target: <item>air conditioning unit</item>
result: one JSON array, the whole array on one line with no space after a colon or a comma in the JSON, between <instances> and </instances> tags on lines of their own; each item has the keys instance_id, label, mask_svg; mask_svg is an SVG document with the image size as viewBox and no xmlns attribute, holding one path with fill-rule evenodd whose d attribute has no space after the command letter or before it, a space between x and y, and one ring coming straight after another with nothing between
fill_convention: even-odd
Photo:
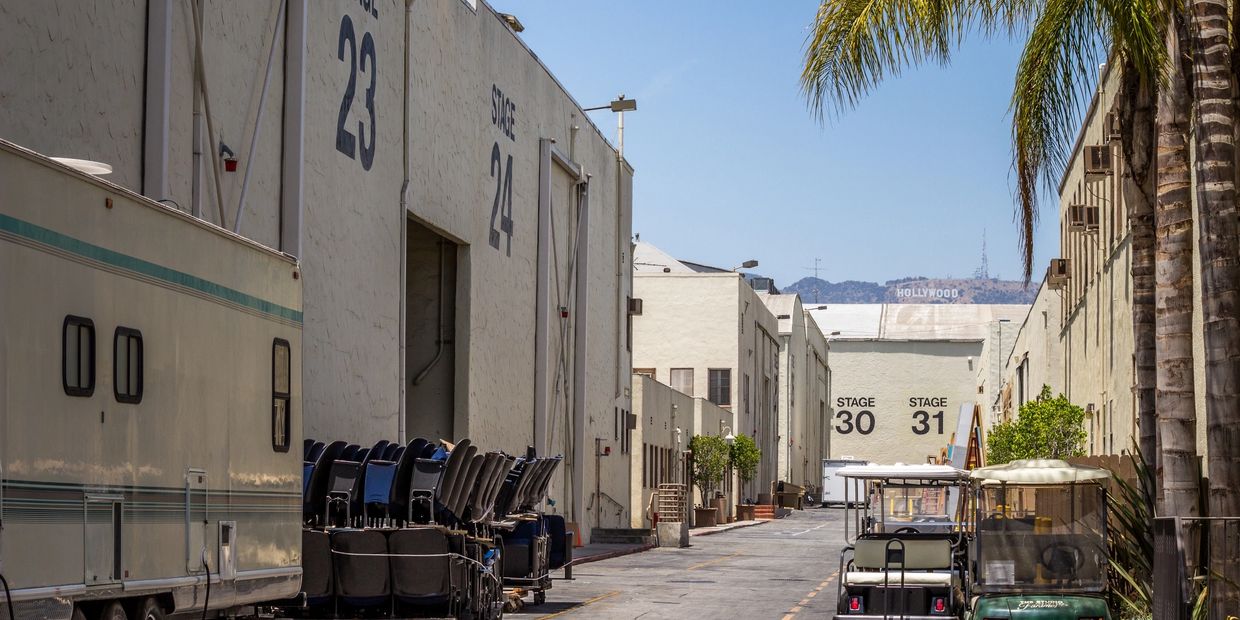
<instances>
[{"instance_id":1,"label":"air conditioning unit","mask_svg":"<svg viewBox=\"0 0 1240 620\"><path fill-rule=\"evenodd\" d=\"M1103 128L1104 136L1109 142L1114 143L1119 142L1122 138L1122 133L1119 113L1115 111L1105 114Z\"/></svg>"},{"instance_id":2,"label":"air conditioning unit","mask_svg":"<svg viewBox=\"0 0 1240 620\"><path fill-rule=\"evenodd\" d=\"M1069 259L1057 258L1051 260L1047 271L1046 280L1048 288L1053 289L1058 289L1063 287L1067 282L1069 278L1069 273L1070 263Z\"/></svg>"},{"instance_id":3,"label":"air conditioning unit","mask_svg":"<svg viewBox=\"0 0 1240 620\"><path fill-rule=\"evenodd\" d=\"M1070 231L1083 232L1093 232L1097 230L1099 226L1099 207L1090 205L1085 205L1077 204L1068 206L1068 227Z\"/></svg>"},{"instance_id":4,"label":"air conditioning unit","mask_svg":"<svg viewBox=\"0 0 1240 620\"><path fill-rule=\"evenodd\" d=\"M1085 171L1086 178L1093 177L1111 175L1113 170L1112 166L1111 147L1108 145L1090 145L1084 147Z\"/></svg>"},{"instance_id":5,"label":"air conditioning unit","mask_svg":"<svg viewBox=\"0 0 1240 620\"><path fill-rule=\"evenodd\" d=\"M639 316L643 314L643 300L640 298L628 298L628 314L635 316Z\"/></svg>"},{"instance_id":6,"label":"air conditioning unit","mask_svg":"<svg viewBox=\"0 0 1240 620\"><path fill-rule=\"evenodd\" d=\"M1099 230L1100 226L1100 208L1097 206L1087 206L1085 209L1084 228L1085 232L1095 232Z\"/></svg>"}]
</instances>

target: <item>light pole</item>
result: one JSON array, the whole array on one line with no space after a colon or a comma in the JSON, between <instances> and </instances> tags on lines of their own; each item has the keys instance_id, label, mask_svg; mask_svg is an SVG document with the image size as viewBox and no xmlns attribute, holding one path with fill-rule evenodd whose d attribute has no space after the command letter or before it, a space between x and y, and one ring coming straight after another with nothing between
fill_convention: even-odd
<instances>
[{"instance_id":1,"label":"light pole","mask_svg":"<svg viewBox=\"0 0 1240 620\"><path fill-rule=\"evenodd\" d=\"M759 266L759 261L755 259L751 259L745 261L740 265L730 270L734 272L742 269L751 269Z\"/></svg>"},{"instance_id":2,"label":"light pole","mask_svg":"<svg viewBox=\"0 0 1240 620\"><path fill-rule=\"evenodd\" d=\"M622 160L623 158L624 141L623 137L624 129L624 111L635 111L637 108L637 99L627 99L624 94L619 94L617 99L604 106L599 106L582 109L586 112L609 109L613 112L617 113L618 126L617 139L617 150L618 158Z\"/></svg>"}]
</instances>

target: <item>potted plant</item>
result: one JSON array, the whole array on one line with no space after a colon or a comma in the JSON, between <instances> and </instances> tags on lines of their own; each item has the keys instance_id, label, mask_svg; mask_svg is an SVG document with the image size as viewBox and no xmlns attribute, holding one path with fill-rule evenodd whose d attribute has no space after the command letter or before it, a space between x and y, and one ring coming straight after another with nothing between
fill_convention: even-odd
<instances>
[{"instance_id":1,"label":"potted plant","mask_svg":"<svg viewBox=\"0 0 1240 620\"><path fill-rule=\"evenodd\" d=\"M717 524L719 515L716 507L708 505L725 472L729 461L729 451L727 443L720 437L705 435L696 435L690 441L689 445L693 459L692 474L693 482L700 490L704 506L695 507L695 525L699 527L709 527Z\"/></svg>"},{"instance_id":2,"label":"potted plant","mask_svg":"<svg viewBox=\"0 0 1240 620\"><path fill-rule=\"evenodd\" d=\"M736 435L729 451L729 459L730 467L735 469L743 485L751 481L756 474L757 468L761 458L761 451L757 446L753 439L745 435ZM753 505L737 504L737 520L755 520L755 509Z\"/></svg>"}]
</instances>

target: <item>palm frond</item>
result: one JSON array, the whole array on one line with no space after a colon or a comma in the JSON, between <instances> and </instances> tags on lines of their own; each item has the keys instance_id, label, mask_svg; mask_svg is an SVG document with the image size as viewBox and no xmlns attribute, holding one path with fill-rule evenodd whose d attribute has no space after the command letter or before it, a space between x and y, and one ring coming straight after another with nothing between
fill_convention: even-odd
<instances>
[{"instance_id":1,"label":"palm frond","mask_svg":"<svg viewBox=\"0 0 1240 620\"><path fill-rule=\"evenodd\" d=\"M1048 0L1032 30L1018 66L1012 103L1013 125L1013 154L1017 180L1017 218L1020 224L1020 243L1024 265L1024 279L1028 282L1032 275L1033 233L1037 220L1038 191L1040 187L1054 188L1066 164L1084 108L1099 77L1098 68L1107 48L1108 36L1106 21L1093 0Z\"/></svg>"},{"instance_id":2,"label":"palm frond","mask_svg":"<svg viewBox=\"0 0 1240 620\"><path fill-rule=\"evenodd\" d=\"M812 111L821 119L827 110L837 112L854 107L860 99L886 78L900 75L907 68L931 62L946 64L967 33L975 30L986 35L1014 31L1030 21L1036 10L1037 0L825 0L820 5L808 40L801 85Z\"/></svg>"}]
</instances>

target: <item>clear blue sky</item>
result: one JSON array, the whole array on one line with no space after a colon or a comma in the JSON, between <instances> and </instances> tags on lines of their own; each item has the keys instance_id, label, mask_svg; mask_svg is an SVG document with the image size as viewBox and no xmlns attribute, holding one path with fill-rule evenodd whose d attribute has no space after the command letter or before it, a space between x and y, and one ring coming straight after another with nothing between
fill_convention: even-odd
<instances>
[{"instance_id":1,"label":"clear blue sky","mask_svg":"<svg viewBox=\"0 0 1240 620\"><path fill-rule=\"evenodd\" d=\"M604 105L620 92L639 100L639 110L626 115L626 156L635 168L634 231L675 256L728 268L752 257L762 262L757 270L786 285L811 273L815 257L821 258L822 278L832 281L851 279L882 281L903 276L969 276L980 264L982 230L987 234L991 274L1013 279L1021 275L1013 207L1008 104L1019 47L1007 41L970 41L949 67L926 66L885 83L853 110L821 125L809 112L797 85L806 36L818 3L811 0L783 0L778 2L493 0L497 10L516 14L527 30L520 35L583 106ZM1035 274L1058 249L1054 206L1045 202L1036 241ZM608 111L590 114L614 140L615 116Z\"/></svg>"}]
</instances>

